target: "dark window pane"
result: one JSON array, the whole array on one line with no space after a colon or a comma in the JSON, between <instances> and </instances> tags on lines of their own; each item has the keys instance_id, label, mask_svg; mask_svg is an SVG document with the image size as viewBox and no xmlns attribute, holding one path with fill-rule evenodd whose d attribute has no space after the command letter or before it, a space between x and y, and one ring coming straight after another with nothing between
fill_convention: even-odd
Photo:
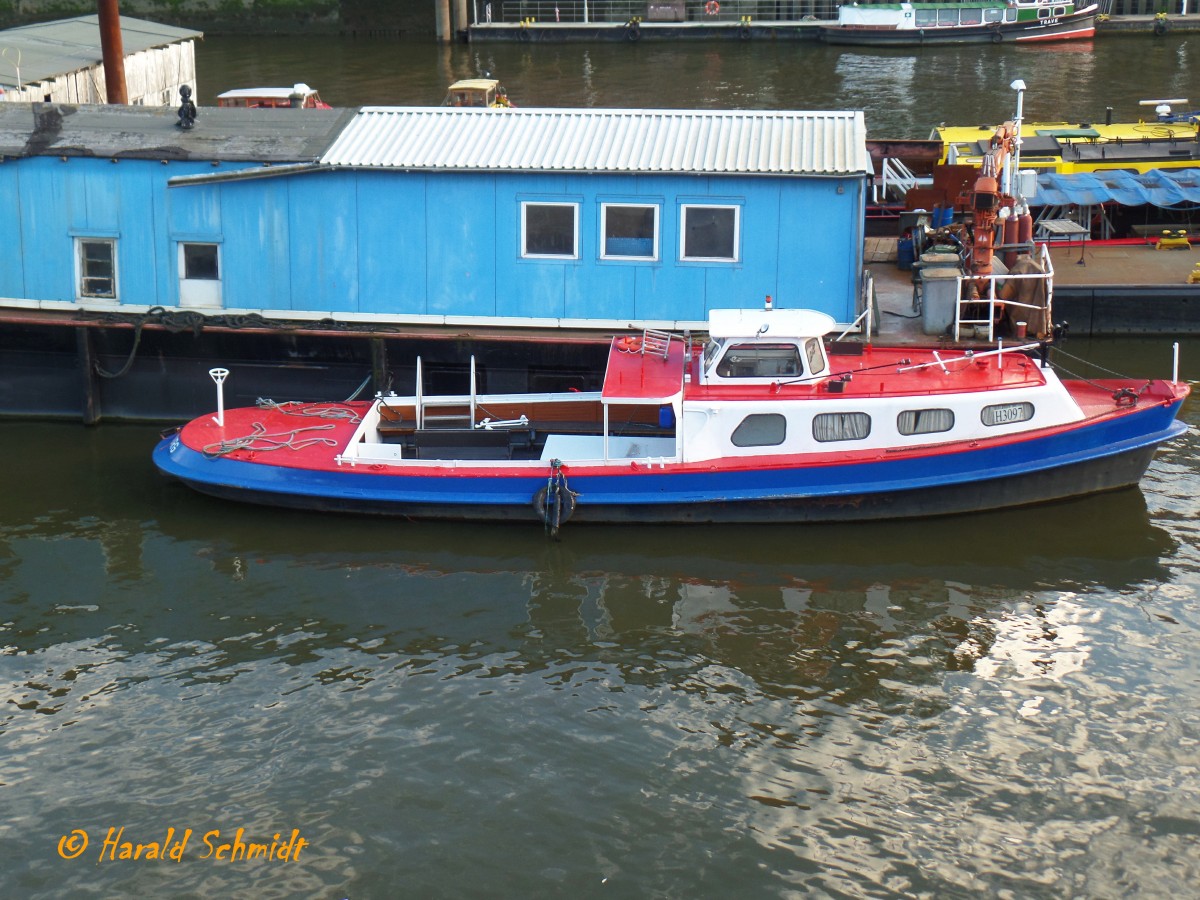
<instances>
[{"instance_id":1,"label":"dark window pane","mask_svg":"<svg viewBox=\"0 0 1200 900\"><path fill-rule=\"evenodd\" d=\"M605 245L604 252L605 256L651 257L655 255L654 239L655 235L655 208L643 206L606 206L605 211Z\"/></svg>"},{"instance_id":2,"label":"dark window pane","mask_svg":"<svg viewBox=\"0 0 1200 900\"><path fill-rule=\"evenodd\" d=\"M218 259L218 249L216 244L183 244L184 268L184 277L188 279L219 280Z\"/></svg>"},{"instance_id":3,"label":"dark window pane","mask_svg":"<svg viewBox=\"0 0 1200 900\"><path fill-rule=\"evenodd\" d=\"M575 256L575 208L570 205L548 205L526 204L525 209L525 255Z\"/></svg>"},{"instance_id":4,"label":"dark window pane","mask_svg":"<svg viewBox=\"0 0 1200 900\"><path fill-rule=\"evenodd\" d=\"M684 257L691 259L735 259L735 242L736 210L732 208L688 207L685 211Z\"/></svg>"}]
</instances>

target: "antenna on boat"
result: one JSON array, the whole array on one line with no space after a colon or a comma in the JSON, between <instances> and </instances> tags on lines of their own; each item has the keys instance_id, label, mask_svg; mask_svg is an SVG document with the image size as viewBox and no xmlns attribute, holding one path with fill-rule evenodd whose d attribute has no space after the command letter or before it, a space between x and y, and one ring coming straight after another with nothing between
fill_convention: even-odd
<instances>
[{"instance_id":1,"label":"antenna on boat","mask_svg":"<svg viewBox=\"0 0 1200 900\"><path fill-rule=\"evenodd\" d=\"M222 368L214 368L209 370L209 374L217 386L217 415L213 418L217 425L223 427L224 425L224 406L223 383L230 373L228 369Z\"/></svg>"},{"instance_id":2,"label":"antenna on boat","mask_svg":"<svg viewBox=\"0 0 1200 900\"><path fill-rule=\"evenodd\" d=\"M1013 179L1019 178L1021 145L1022 145L1021 129L1023 117L1023 97L1027 86L1022 79L1016 79L1011 83L1010 87L1017 92L1017 103L1014 121L1013 156L1011 170L1006 176L1006 184L1005 193L1012 194Z\"/></svg>"}]
</instances>

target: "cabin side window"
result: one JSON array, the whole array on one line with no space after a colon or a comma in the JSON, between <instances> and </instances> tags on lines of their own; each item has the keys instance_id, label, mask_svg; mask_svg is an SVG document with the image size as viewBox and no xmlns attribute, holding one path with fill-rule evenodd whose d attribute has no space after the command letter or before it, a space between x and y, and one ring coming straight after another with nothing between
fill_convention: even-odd
<instances>
[{"instance_id":1,"label":"cabin side window","mask_svg":"<svg viewBox=\"0 0 1200 900\"><path fill-rule=\"evenodd\" d=\"M977 8L963 7L960 11L960 17L959 21L961 25L968 26L980 25L982 22L982 8Z\"/></svg>"},{"instance_id":2,"label":"cabin side window","mask_svg":"<svg viewBox=\"0 0 1200 900\"><path fill-rule=\"evenodd\" d=\"M954 415L952 410L940 408L934 409L910 410L901 412L897 418L897 429L900 434L907 436L925 434L941 433L950 431L954 425Z\"/></svg>"},{"instance_id":3,"label":"cabin side window","mask_svg":"<svg viewBox=\"0 0 1200 900\"><path fill-rule=\"evenodd\" d=\"M993 8L989 7L983 9L984 22L987 24L993 24L1001 22L1003 19L1003 10L998 8Z\"/></svg>"},{"instance_id":4,"label":"cabin side window","mask_svg":"<svg viewBox=\"0 0 1200 900\"><path fill-rule=\"evenodd\" d=\"M578 257L578 204L566 202L555 203L537 202L522 202L522 256L527 257L574 259Z\"/></svg>"},{"instance_id":5,"label":"cabin side window","mask_svg":"<svg viewBox=\"0 0 1200 900\"><path fill-rule=\"evenodd\" d=\"M937 23L937 9L916 9L914 12L914 23L917 28L935 27Z\"/></svg>"},{"instance_id":6,"label":"cabin side window","mask_svg":"<svg viewBox=\"0 0 1200 900\"><path fill-rule=\"evenodd\" d=\"M739 447L777 446L783 443L786 437L786 419L782 414L773 413L769 414L750 414L735 429L731 437L732 444Z\"/></svg>"},{"instance_id":7,"label":"cabin side window","mask_svg":"<svg viewBox=\"0 0 1200 900\"><path fill-rule=\"evenodd\" d=\"M1034 414L1034 407L1032 403L1026 402L1018 402L1016 403L1000 404L985 406L981 413L982 423L986 426L995 426L1013 424L1031 420Z\"/></svg>"},{"instance_id":8,"label":"cabin side window","mask_svg":"<svg viewBox=\"0 0 1200 900\"><path fill-rule=\"evenodd\" d=\"M826 413L816 415L813 420L812 430L814 439L821 442L853 441L867 439L871 430L871 420L869 414L858 412L848 412L846 413Z\"/></svg>"},{"instance_id":9,"label":"cabin side window","mask_svg":"<svg viewBox=\"0 0 1200 900\"><path fill-rule=\"evenodd\" d=\"M654 205L642 205L601 203L601 228L603 237L601 259L633 259L654 260L658 259L659 209Z\"/></svg>"},{"instance_id":10,"label":"cabin side window","mask_svg":"<svg viewBox=\"0 0 1200 900\"><path fill-rule=\"evenodd\" d=\"M705 261L737 261L740 235L740 208L736 206L720 205L686 205L681 206L681 239L680 256L682 260Z\"/></svg>"},{"instance_id":11,"label":"cabin side window","mask_svg":"<svg viewBox=\"0 0 1200 900\"><path fill-rule=\"evenodd\" d=\"M723 378L762 378L797 377L802 374L799 348L791 344L734 344L729 347L716 369L716 375Z\"/></svg>"},{"instance_id":12,"label":"cabin side window","mask_svg":"<svg viewBox=\"0 0 1200 900\"><path fill-rule=\"evenodd\" d=\"M116 241L110 239L76 238L77 282L80 298L99 298L117 300L116 283Z\"/></svg>"}]
</instances>

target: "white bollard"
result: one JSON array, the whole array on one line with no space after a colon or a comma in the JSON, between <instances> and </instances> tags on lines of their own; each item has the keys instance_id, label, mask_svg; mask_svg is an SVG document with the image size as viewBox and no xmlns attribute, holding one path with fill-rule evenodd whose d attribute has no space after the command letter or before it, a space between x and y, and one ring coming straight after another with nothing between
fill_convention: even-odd
<instances>
[{"instance_id":1,"label":"white bollard","mask_svg":"<svg viewBox=\"0 0 1200 900\"><path fill-rule=\"evenodd\" d=\"M209 374L217 386L217 415L213 418L218 426L224 426L224 407L223 384L229 374L229 370L222 368L214 368L209 370Z\"/></svg>"}]
</instances>

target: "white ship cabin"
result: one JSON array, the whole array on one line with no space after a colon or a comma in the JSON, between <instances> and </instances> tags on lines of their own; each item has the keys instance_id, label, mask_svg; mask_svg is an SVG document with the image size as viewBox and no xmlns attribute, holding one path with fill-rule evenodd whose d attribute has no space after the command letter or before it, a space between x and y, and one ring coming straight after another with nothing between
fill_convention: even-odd
<instances>
[{"instance_id":1,"label":"white ship cabin","mask_svg":"<svg viewBox=\"0 0 1200 900\"><path fill-rule=\"evenodd\" d=\"M767 310L729 309L711 311L709 319L709 341L704 349L697 383L708 385L743 385L822 376L829 372L829 364L822 338L837 326L832 316L812 310Z\"/></svg>"},{"instance_id":2,"label":"white ship cabin","mask_svg":"<svg viewBox=\"0 0 1200 900\"><path fill-rule=\"evenodd\" d=\"M228 90L218 95L216 104L220 107L328 109L332 108L321 99L317 90L304 83L299 83L289 87L260 87Z\"/></svg>"},{"instance_id":3,"label":"white ship cabin","mask_svg":"<svg viewBox=\"0 0 1200 900\"><path fill-rule=\"evenodd\" d=\"M850 355L830 354L823 338L835 328L834 318L812 310L712 310L709 339L702 352L678 336L651 331L613 341L601 392L490 395L416 396L378 398L338 461L339 465L402 465L428 463L452 467L543 467L553 459L568 465L646 467L758 459L766 463L784 456L814 455L874 458L881 452L929 452L932 445L979 441L1079 421L1085 415L1052 371L1016 348L963 354L906 348L861 348Z\"/></svg>"}]
</instances>

